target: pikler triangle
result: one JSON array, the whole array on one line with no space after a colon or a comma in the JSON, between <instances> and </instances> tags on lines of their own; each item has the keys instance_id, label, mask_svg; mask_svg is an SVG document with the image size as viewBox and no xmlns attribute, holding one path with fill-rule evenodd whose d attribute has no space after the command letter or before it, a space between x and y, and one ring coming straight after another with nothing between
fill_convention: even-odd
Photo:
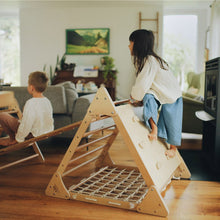
<instances>
[{"instance_id":1,"label":"pikler triangle","mask_svg":"<svg viewBox=\"0 0 220 220\"><path fill-rule=\"evenodd\" d=\"M177 151L176 156L172 158L168 158L164 155L167 148L167 144L159 140L151 142L148 138L149 131L134 113L133 108L130 104L124 104L116 107L117 102L113 102L105 88L100 88L97 93L86 114L78 130L64 156L58 168L49 183L46 190L46 195L60 198L76 200L132 210L143 213L161 216L167 216L169 212L168 208L161 194L173 177L190 178L190 173L181 156ZM122 166L114 163L110 155L109 150L114 145L115 137L120 133L135 162L138 167L126 166ZM114 125L87 132L88 125L97 120L105 119L111 117L114 121ZM83 144L82 139L104 130L108 130L107 134L98 136L98 138Z\"/></svg>"}]
</instances>

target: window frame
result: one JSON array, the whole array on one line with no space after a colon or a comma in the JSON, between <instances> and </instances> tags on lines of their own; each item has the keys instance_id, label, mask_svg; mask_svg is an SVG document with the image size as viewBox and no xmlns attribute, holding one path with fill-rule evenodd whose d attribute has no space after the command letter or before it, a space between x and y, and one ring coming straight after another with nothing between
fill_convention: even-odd
<instances>
[{"instance_id":1,"label":"window frame","mask_svg":"<svg viewBox=\"0 0 220 220\"><path fill-rule=\"evenodd\" d=\"M16 18L18 20L19 28L19 40L18 45L19 49L18 54L19 55L18 60L18 69L17 71L19 75L18 77L19 79L17 83L16 81L16 86L19 86L21 83L21 71L20 62L21 64L20 59L21 59L20 56L20 25L19 10L17 9L12 9L8 10L0 10L0 19L3 18Z\"/></svg>"},{"instance_id":2,"label":"window frame","mask_svg":"<svg viewBox=\"0 0 220 220\"><path fill-rule=\"evenodd\" d=\"M199 9L194 9L174 8L165 8L163 12L163 17L169 15L196 15L198 19L197 28L197 36L196 55L196 62L195 69L196 73L200 73L204 72L204 64L205 44L206 32L208 28L208 9L203 9L205 8ZM162 53L163 55L163 50Z\"/></svg>"}]
</instances>

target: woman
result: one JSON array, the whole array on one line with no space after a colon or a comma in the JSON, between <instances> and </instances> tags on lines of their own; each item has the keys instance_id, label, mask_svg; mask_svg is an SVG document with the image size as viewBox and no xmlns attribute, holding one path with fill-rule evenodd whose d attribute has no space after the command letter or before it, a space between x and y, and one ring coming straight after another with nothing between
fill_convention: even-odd
<instances>
[{"instance_id":1,"label":"woman","mask_svg":"<svg viewBox=\"0 0 220 220\"><path fill-rule=\"evenodd\" d=\"M179 85L175 77L169 70L168 64L154 52L154 36L152 31L140 29L131 33L129 40L130 41L129 48L133 59L133 63L136 69L137 78L131 92L131 98L135 100L131 103L134 105L140 105L142 102L144 107L143 110L144 120L146 124L151 130L149 137L150 140L156 140L158 136L165 139L170 145L170 149L164 153L169 157L174 157L176 153L176 146L181 145L182 121L182 113L183 109L182 98L182 93ZM158 110L161 105L161 109L159 118L157 122Z\"/></svg>"}]
</instances>

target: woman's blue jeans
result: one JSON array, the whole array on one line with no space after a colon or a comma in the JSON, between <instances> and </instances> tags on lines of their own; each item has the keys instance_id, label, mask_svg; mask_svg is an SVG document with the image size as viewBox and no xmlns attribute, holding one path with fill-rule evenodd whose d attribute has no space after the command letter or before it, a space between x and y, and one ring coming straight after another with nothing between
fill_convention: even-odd
<instances>
[{"instance_id":1,"label":"woman's blue jeans","mask_svg":"<svg viewBox=\"0 0 220 220\"><path fill-rule=\"evenodd\" d=\"M157 125L158 129L158 136L166 140L166 142L172 145L179 146L181 145L182 124L183 104L182 97L178 98L174 103L168 104L160 104L158 100L156 100L152 94L146 94L143 99L143 104L144 106L143 111L143 115L145 123L147 127L151 128L149 121L151 117L156 125ZM159 118L157 121L158 111L158 110L161 105L161 109L159 116Z\"/></svg>"}]
</instances>

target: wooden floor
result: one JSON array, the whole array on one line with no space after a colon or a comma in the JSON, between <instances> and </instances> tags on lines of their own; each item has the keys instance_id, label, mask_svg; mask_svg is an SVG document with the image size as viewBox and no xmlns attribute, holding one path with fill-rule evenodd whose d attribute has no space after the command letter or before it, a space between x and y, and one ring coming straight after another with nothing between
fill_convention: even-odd
<instances>
[{"instance_id":1,"label":"wooden floor","mask_svg":"<svg viewBox=\"0 0 220 220\"><path fill-rule=\"evenodd\" d=\"M43 141L39 144L46 159L44 164L38 162L36 158L31 161L9 168L0 171L0 219L53 219L73 219L80 220L84 219L99 220L106 220L110 219L115 220L147 220L171 219L176 220L188 220L207 219L214 220L220 219L220 182L180 180L173 180L162 194L170 212L167 218L158 217L121 209L70 200L59 199L46 196L44 192L53 174L57 168L68 146L70 140L53 139L51 140ZM111 150L111 156L116 163L120 161L124 164L129 165L133 165L134 163L120 135L119 135ZM188 149L192 148L197 149L201 149L201 140L187 140L182 143L181 149ZM27 149L0 157L1 162L9 161L18 157L23 154L28 154L31 149Z\"/></svg>"}]
</instances>

